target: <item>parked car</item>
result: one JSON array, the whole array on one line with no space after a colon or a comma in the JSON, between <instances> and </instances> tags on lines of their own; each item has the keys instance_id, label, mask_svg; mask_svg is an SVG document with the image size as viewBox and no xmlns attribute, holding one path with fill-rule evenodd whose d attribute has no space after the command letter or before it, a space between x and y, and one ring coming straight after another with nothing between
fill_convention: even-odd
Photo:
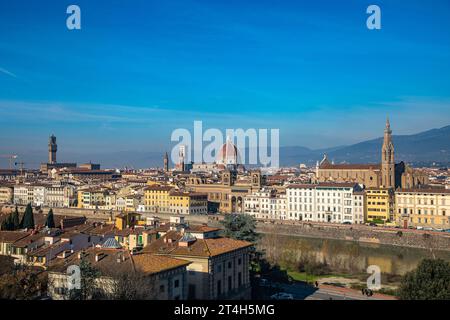
<instances>
[{"instance_id":1,"label":"parked car","mask_svg":"<svg viewBox=\"0 0 450 320\"><path fill-rule=\"evenodd\" d=\"M273 300L292 300L294 299L292 294L286 293L284 292L280 292L275 294L270 297Z\"/></svg>"}]
</instances>

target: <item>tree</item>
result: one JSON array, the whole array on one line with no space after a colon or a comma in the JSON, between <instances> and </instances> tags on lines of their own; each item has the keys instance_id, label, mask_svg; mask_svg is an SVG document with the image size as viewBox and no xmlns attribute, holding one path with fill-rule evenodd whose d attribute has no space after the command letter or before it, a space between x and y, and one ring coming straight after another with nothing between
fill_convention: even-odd
<instances>
[{"instance_id":1,"label":"tree","mask_svg":"<svg viewBox=\"0 0 450 320\"><path fill-rule=\"evenodd\" d=\"M423 259L416 270L407 273L403 278L400 286L399 295L402 300L450 300L450 263L440 259L435 260L431 259Z\"/></svg>"},{"instance_id":2,"label":"tree","mask_svg":"<svg viewBox=\"0 0 450 320\"><path fill-rule=\"evenodd\" d=\"M30 300L35 299L40 296L46 291L47 281L46 274L27 265L15 265L11 271L0 276L0 299L21 300Z\"/></svg>"},{"instance_id":3,"label":"tree","mask_svg":"<svg viewBox=\"0 0 450 320\"><path fill-rule=\"evenodd\" d=\"M2 230L11 231L15 230L14 228L13 217L12 213L4 220L3 221L1 227Z\"/></svg>"},{"instance_id":4,"label":"tree","mask_svg":"<svg viewBox=\"0 0 450 320\"><path fill-rule=\"evenodd\" d=\"M47 218L45 224L48 228L55 228L55 225L53 211L51 208L48 213Z\"/></svg>"},{"instance_id":5,"label":"tree","mask_svg":"<svg viewBox=\"0 0 450 320\"><path fill-rule=\"evenodd\" d=\"M68 296L69 300L88 300L94 298L96 293L98 292L97 281L101 274L99 270L91 265L86 259L82 258L79 265L80 270L81 274L81 289L73 289L69 291Z\"/></svg>"},{"instance_id":6,"label":"tree","mask_svg":"<svg viewBox=\"0 0 450 320\"><path fill-rule=\"evenodd\" d=\"M230 214L225 216L224 220L221 222L225 228L223 232L224 236L230 238L252 242L256 242L260 237L256 231L256 220L251 215L243 214Z\"/></svg>"},{"instance_id":7,"label":"tree","mask_svg":"<svg viewBox=\"0 0 450 320\"><path fill-rule=\"evenodd\" d=\"M15 210L12 216L12 222L14 229L15 230L20 229L20 223L18 207L16 205Z\"/></svg>"},{"instance_id":8,"label":"tree","mask_svg":"<svg viewBox=\"0 0 450 320\"><path fill-rule=\"evenodd\" d=\"M103 291L109 293L105 296L109 300L152 300L156 299L156 276L146 276L142 273L138 271L128 272L119 271L115 272L112 272L111 281L109 285L105 287Z\"/></svg>"},{"instance_id":9,"label":"tree","mask_svg":"<svg viewBox=\"0 0 450 320\"><path fill-rule=\"evenodd\" d=\"M25 210L22 220L20 224L22 229L33 229L35 225L34 224L33 210L31 206L31 204L28 204Z\"/></svg>"}]
</instances>

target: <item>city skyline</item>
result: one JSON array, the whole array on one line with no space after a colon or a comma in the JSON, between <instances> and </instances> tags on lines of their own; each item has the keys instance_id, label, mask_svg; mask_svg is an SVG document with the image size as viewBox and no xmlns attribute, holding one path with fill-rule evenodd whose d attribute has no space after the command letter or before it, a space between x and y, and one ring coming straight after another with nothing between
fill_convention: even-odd
<instances>
[{"instance_id":1,"label":"city skyline","mask_svg":"<svg viewBox=\"0 0 450 320\"><path fill-rule=\"evenodd\" d=\"M365 27L367 2L351 1L337 4L322 0L312 4L286 2L282 7L262 1L257 6L250 3L228 4L213 2L175 1L159 5L137 0L126 6L115 1L96 4L78 0L82 15L82 30L70 31L65 27L66 4L30 3L17 1L12 4L1 4L0 37L0 112L0 153L22 153L39 144L54 132L64 143L64 149L76 153L104 153L110 150L143 152L149 150L166 151L170 146L170 133L177 128L191 128L193 120L202 120L209 128L280 128L280 146L302 146L317 149L348 145L380 136L380 125L388 114L395 126L395 134L411 134L448 125L450 121L448 110L450 104L449 23L445 16L450 4L438 0L430 6L420 1L378 1L382 11L382 30L370 31Z\"/></svg>"},{"instance_id":2,"label":"city skyline","mask_svg":"<svg viewBox=\"0 0 450 320\"><path fill-rule=\"evenodd\" d=\"M59 164L88 163L98 163L108 168L133 168L137 169L154 168L161 168L165 166L165 157L169 150L178 154L179 141L175 141L164 149L141 150L112 150L108 152L76 152L67 147L65 141L58 139L62 148L58 148L58 161L52 161ZM380 134L376 137L353 144L320 149L309 149L303 146L283 146L279 147L280 167L296 166L301 163L313 166L326 155L330 155L330 160L339 163L377 163L381 155L379 148L384 140L381 129ZM447 141L450 134L450 125L440 128L435 128L410 135L400 135L393 133L394 144L397 140L399 148L395 148L401 160L414 165L447 165L449 161L446 151L449 147ZM0 169L12 164L14 167L37 168L49 158L50 145L45 145L45 140L39 142L39 146L28 150L29 152L13 154L0 154ZM168 159L169 166L174 166L178 163L178 159ZM247 145L245 152L247 158L250 151ZM53 141L56 137L52 134L47 138ZM203 148L208 146L209 142L203 141ZM427 151L416 152L425 147ZM194 153L194 148L191 152L191 158ZM250 164L245 161L244 165ZM236 136L233 142L236 143ZM411 152L416 154L412 156ZM15 157L11 160L11 156Z\"/></svg>"}]
</instances>

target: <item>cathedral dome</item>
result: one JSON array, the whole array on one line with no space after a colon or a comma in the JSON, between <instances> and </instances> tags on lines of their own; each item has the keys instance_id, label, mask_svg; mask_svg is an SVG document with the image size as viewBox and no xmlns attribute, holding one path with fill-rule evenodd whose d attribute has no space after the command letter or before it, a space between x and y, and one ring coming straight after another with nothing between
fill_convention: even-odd
<instances>
[{"instance_id":1,"label":"cathedral dome","mask_svg":"<svg viewBox=\"0 0 450 320\"><path fill-rule=\"evenodd\" d=\"M226 143L222 145L217 155L216 162L217 164L230 165L237 165L239 160L239 153L237 147L233 144L229 138L228 138Z\"/></svg>"}]
</instances>

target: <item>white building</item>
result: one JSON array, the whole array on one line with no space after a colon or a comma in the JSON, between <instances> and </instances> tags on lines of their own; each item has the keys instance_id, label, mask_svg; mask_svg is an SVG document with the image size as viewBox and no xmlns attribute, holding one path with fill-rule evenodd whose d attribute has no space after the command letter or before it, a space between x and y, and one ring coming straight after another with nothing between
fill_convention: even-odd
<instances>
[{"instance_id":1,"label":"white building","mask_svg":"<svg viewBox=\"0 0 450 320\"><path fill-rule=\"evenodd\" d=\"M321 222L340 223L362 223L364 216L364 199L361 193L362 189L358 184L340 183L320 183L322 184L291 185L286 188L287 210L287 219L291 220Z\"/></svg>"},{"instance_id":2,"label":"white building","mask_svg":"<svg viewBox=\"0 0 450 320\"><path fill-rule=\"evenodd\" d=\"M244 198L244 212L253 216L258 219L267 219L286 220L286 194L277 194L274 190L262 189L249 195Z\"/></svg>"},{"instance_id":3,"label":"white building","mask_svg":"<svg viewBox=\"0 0 450 320\"><path fill-rule=\"evenodd\" d=\"M75 187L70 185L65 185L59 184L49 185L41 184L43 185L29 184L14 185L14 192L13 194L14 204L23 205L30 203L34 206L63 207L68 207L73 204L76 198L75 193Z\"/></svg>"},{"instance_id":4,"label":"white building","mask_svg":"<svg viewBox=\"0 0 450 320\"><path fill-rule=\"evenodd\" d=\"M364 200L365 195L364 191L357 191L353 193L353 215L354 219L353 223L356 224L364 224L365 222L365 209L364 211L365 198Z\"/></svg>"},{"instance_id":5,"label":"white building","mask_svg":"<svg viewBox=\"0 0 450 320\"><path fill-rule=\"evenodd\" d=\"M55 185L50 185L46 187L45 202L44 200L45 206L52 207L69 207L74 205L76 198L76 189L73 185L53 184Z\"/></svg>"},{"instance_id":6,"label":"white building","mask_svg":"<svg viewBox=\"0 0 450 320\"><path fill-rule=\"evenodd\" d=\"M22 205L26 205L33 202L33 195L32 188L30 192L29 193L29 188L30 190L31 186L23 185L15 185L14 188L13 196L13 200L14 204Z\"/></svg>"}]
</instances>

